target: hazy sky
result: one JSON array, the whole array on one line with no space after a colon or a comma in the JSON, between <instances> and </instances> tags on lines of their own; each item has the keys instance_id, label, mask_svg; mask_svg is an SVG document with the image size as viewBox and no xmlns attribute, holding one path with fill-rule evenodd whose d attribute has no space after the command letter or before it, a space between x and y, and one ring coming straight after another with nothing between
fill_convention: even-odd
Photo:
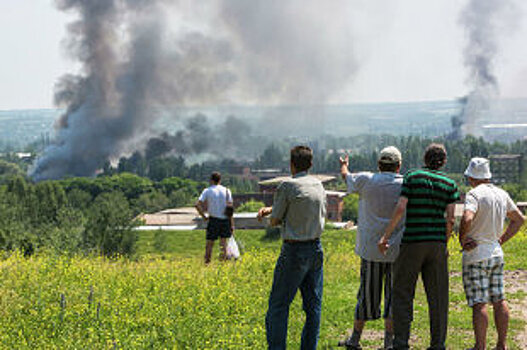
<instances>
[{"instance_id":1,"label":"hazy sky","mask_svg":"<svg viewBox=\"0 0 527 350\"><path fill-rule=\"evenodd\" d=\"M357 14L352 20L354 43L359 64L356 78L330 102L350 103L357 102L411 101L444 99L452 99L466 94L466 71L462 63L464 33L458 22L459 14L467 0L357 0ZM62 13L55 9L54 0L0 0L0 22L2 26L0 33L0 109L53 108L53 87L56 80L65 73L75 72L76 66L66 55L61 45L67 23L75 19L75 15ZM527 36L527 15L521 15L516 29L503 34L500 39L500 50L495 71L498 77L503 97L527 97L527 45L523 44ZM519 13L527 13L527 3L517 0Z\"/></svg>"}]
</instances>

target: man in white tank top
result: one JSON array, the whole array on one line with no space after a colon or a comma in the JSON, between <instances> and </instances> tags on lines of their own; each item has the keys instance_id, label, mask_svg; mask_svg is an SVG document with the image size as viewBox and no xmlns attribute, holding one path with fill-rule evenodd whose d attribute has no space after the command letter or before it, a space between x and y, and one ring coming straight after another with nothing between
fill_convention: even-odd
<instances>
[{"instance_id":1,"label":"man in white tank top","mask_svg":"<svg viewBox=\"0 0 527 350\"><path fill-rule=\"evenodd\" d=\"M466 196L464 211L460 227L459 239L463 249L463 280L467 301L473 312L473 323L475 338L474 350L486 350L486 334L488 322L488 316L486 308L487 303L492 303L498 336L496 349L505 350L509 316L509 312L505 299L503 283L504 254L501 246L516 234L521 227L525 219L508 194L503 190L490 183L491 175L488 159L483 158L472 158L465 172L472 189ZM503 232L504 222L506 218L510 219L509 225Z\"/></svg>"},{"instance_id":2,"label":"man in white tank top","mask_svg":"<svg viewBox=\"0 0 527 350\"><path fill-rule=\"evenodd\" d=\"M214 243L220 237L221 257L223 260L226 256L226 245L227 239L231 237L234 227L232 213L229 217L226 212L227 205L232 207L233 201L231 191L220 184L222 175L218 172L212 172L210 179L210 186L202 192L195 206L199 214L207 223L205 261L206 265L210 262ZM208 217L204 212L208 212Z\"/></svg>"}]
</instances>

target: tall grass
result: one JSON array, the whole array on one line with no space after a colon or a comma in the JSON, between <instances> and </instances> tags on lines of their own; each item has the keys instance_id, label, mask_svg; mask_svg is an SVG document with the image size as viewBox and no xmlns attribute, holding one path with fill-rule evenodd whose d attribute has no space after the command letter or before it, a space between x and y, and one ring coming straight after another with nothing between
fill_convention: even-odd
<instances>
[{"instance_id":1,"label":"tall grass","mask_svg":"<svg viewBox=\"0 0 527 350\"><path fill-rule=\"evenodd\" d=\"M124 259L110 260L98 257L68 257L44 254L28 258L14 254L0 261L0 348L33 349L38 348L73 349L77 348L106 349L262 349L266 348L264 320L275 261L279 251L280 242L262 241L263 231L239 231L236 237L245 244L246 251L240 261L221 263L216 260L209 266L203 266L204 232L161 232L143 233L139 246L140 255L134 260ZM325 277L320 349L331 349L351 326L359 279L359 259L354 253L354 231L328 231L324 233L325 265ZM472 345L471 310L466 306L460 278L457 274L451 278L450 317L448 344L450 349L463 349ZM418 287L413 326L413 346L417 349L425 349L428 343L428 315L423 289ZM527 235L523 233L506 246L508 268L527 269L527 261L522 247L527 243ZM288 347L297 350L304 317L298 295L291 308ZM452 242L450 268L455 271L460 271L460 257L457 246ZM366 326L375 335L382 335L382 321L374 321ZM525 320L513 319L511 323L512 333L523 331ZM365 340L365 348L376 349L382 344L375 336ZM520 349L519 345L511 343L510 349ZM511 298L520 298L526 295L516 294Z\"/></svg>"}]
</instances>

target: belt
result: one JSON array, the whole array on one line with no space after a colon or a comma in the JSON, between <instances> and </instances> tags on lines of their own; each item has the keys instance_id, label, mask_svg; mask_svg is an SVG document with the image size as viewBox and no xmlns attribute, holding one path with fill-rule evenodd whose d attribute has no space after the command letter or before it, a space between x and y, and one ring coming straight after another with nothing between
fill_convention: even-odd
<instances>
[{"instance_id":1,"label":"belt","mask_svg":"<svg viewBox=\"0 0 527 350\"><path fill-rule=\"evenodd\" d=\"M286 243L291 244L308 243L315 243L320 241L320 239L318 238L314 239L308 240L298 240L284 239L283 242Z\"/></svg>"}]
</instances>

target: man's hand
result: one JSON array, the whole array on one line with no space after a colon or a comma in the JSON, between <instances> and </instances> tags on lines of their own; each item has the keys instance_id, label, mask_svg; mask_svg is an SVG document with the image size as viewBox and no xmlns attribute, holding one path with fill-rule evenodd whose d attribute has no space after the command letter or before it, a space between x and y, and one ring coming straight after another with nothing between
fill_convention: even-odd
<instances>
[{"instance_id":1,"label":"man's hand","mask_svg":"<svg viewBox=\"0 0 527 350\"><path fill-rule=\"evenodd\" d=\"M258 221L260 221L261 222L264 217L270 215L272 212L272 207L263 207L259 209L257 217Z\"/></svg>"},{"instance_id":2,"label":"man's hand","mask_svg":"<svg viewBox=\"0 0 527 350\"><path fill-rule=\"evenodd\" d=\"M385 237L387 236L382 236L380 240L378 241L377 245L380 252L384 255L385 255L387 251L390 246L387 238Z\"/></svg>"},{"instance_id":3,"label":"man's hand","mask_svg":"<svg viewBox=\"0 0 527 350\"><path fill-rule=\"evenodd\" d=\"M477 247L477 245L478 245L476 241L470 237L464 237L461 243L463 251L470 251Z\"/></svg>"},{"instance_id":4,"label":"man's hand","mask_svg":"<svg viewBox=\"0 0 527 350\"><path fill-rule=\"evenodd\" d=\"M349 166L349 155L347 154L343 157L339 157L339 161L341 166L346 165L344 166Z\"/></svg>"}]
</instances>

